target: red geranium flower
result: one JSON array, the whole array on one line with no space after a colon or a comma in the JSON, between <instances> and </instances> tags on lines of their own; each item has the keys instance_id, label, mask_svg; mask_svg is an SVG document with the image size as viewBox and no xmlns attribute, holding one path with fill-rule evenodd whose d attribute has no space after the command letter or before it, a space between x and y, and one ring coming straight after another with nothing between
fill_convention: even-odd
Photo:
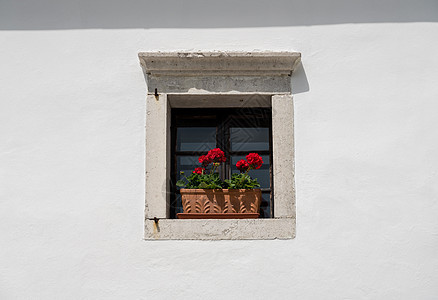
<instances>
[{"instance_id":1,"label":"red geranium flower","mask_svg":"<svg viewBox=\"0 0 438 300\"><path fill-rule=\"evenodd\" d=\"M251 168L252 169L259 169L263 163L263 161L260 155L256 153L251 153L246 156L247 161Z\"/></svg>"},{"instance_id":2,"label":"red geranium flower","mask_svg":"<svg viewBox=\"0 0 438 300\"><path fill-rule=\"evenodd\" d=\"M210 150L206 156L207 156L210 161L210 162L219 163L227 161L223 151L219 148L215 148L215 149Z\"/></svg>"},{"instance_id":3,"label":"red geranium flower","mask_svg":"<svg viewBox=\"0 0 438 300\"><path fill-rule=\"evenodd\" d=\"M237 169L241 171L242 172L244 172L248 170L250 166L249 166L248 162L243 159L239 161L236 164Z\"/></svg>"},{"instance_id":4,"label":"red geranium flower","mask_svg":"<svg viewBox=\"0 0 438 300\"><path fill-rule=\"evenodd\" d=\"M198 167L193 171L193 173L201 175L204 173L205 169L206 168Z\"/></svg>"},{"instance_id":5,"label":"red geranium flower","mask_svg":"<svg viewBox=\"0 0 438 300\"><path fill-rule=\"evenodd\" d=\"M208 155L203 155L199 157L198 161L204 166L208 166L212 161Z\"/></svg>"}]
</instances>

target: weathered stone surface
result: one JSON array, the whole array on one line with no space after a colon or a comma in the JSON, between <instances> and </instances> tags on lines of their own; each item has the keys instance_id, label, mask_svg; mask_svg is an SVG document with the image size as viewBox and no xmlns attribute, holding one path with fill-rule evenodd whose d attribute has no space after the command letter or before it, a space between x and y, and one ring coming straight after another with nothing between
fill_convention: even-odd
<instances>
[{"instance_id":1,"label":"weathered stone surface","mask_svg":"<svg viewBox=\"0 0 438 300\"><path fill-rule=\"evenodd\" d=\"M168 217L169 193L168 179L170 175L170 159L169 155L170 145L170 138L169 134L170 124L170 120L166 117L170 115L167 97L164 93L158 97L151 95L147 95L146 122L146 199L146 206L145 213L147 218L164 218Z\"/></svg>"},{"instance_id":2,"label":"weathered stone surface","mask_svg":"<svg viewBox=\"0 0 438 300\"><path fill-rule=\"evenodd\" d=\"M294 171L294 150L293 101L292 95L272 95L272 113L273 159L274 198L275 199L274 212L274 217L295 217L295 194Z\"/></svg>"},{"instance_id":3,"label":"weathered stone surface","mask_svg":"<svg viewBox=\"0 0 438 300\"><path fill-rule=\"evenodd\" d=\"M140 52L139 56L141 63L147 74L174 76L180 75L185 76L214 75L232 75L240 75L244 76L255 75L262 76L277 75L291 75L294 68L300 60L301 56L300 52Z\"/></svg>"},{"instance_id":4,"label":"weathered stone surface","mask_svg":"<svg viewBox=\"0 0 438 300\"><path fill-rule=\"evenodd\" d=\"M146 220L145 225L145 239L160 240L178 239L185 240L225 240L248 239L290 239L295 237L295 218L277 218L275 219L241 219L223 220L219 219L215 220L210 219L206 220L186 220L162 219L157 222L150 220Z\"/></svg>"},{"instance_id":5,"label":"weathered stone surface","mask_svg":"<svg viewBox=\"0 0 438 300\"><path fill-rule=\"evenodd\" d=\"M186 53L173 52L167 53L144 53L139 53L139 58L145 74L149 93L154 93L155 89L163 93L183 93L188 92L192 89L202 90L208 92L259 92L282 93L291 92L291 75L296 66L300 62L301 54L297 52L220 52Z\"/></svg>"},{"instance_id":6,"label":"weathered stone surface","mask_svg":"<svg viewBox=\"0 0 438 300\"><path fill-rule=\"evenodd\" d=\"M179 76L163 76L147 75L147 85L149 93L154 93L155 88L161 93L186 93L193 89L202 90L206 92L218 92L222 93L227 92L255 92L278 93L286 93L291 92L291 77L286 75L261 77L262 76L196 76L185 77Z\"/></svg>"}]
</instances>

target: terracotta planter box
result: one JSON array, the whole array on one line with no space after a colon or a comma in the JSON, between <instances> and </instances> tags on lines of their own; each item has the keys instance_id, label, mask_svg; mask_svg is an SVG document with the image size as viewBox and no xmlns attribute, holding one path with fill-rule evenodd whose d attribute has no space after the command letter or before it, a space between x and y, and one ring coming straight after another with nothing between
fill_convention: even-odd
<instances>
[{"instance_id":1,"label":"terracotta planter box","mask_svg":"<svg viewBox=\"0 0 438 300\"><path fill-rule=\"evenodd\" d=\"M257 218L258 216L262 195L260 189L247 190L243 189L180 189L184 214L178 214L178 218L189 218L192 213L194 218L200 218L200 214L205 215L205 218Z\"/></svg>"}]
</instances>

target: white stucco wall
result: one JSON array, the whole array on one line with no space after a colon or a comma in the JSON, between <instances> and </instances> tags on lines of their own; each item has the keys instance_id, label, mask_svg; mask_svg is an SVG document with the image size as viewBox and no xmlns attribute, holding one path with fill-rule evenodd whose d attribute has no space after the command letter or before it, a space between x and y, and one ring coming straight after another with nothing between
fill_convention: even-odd
<instances>
[{"instance_id":1,"label":"white stucco wall","mask_svg":"<svg viewBox=\"0 0 438 300\"><path fill-rule=\"evenodd\" d=\"M336 11L345 18L327 20L324 10L317 9L322 0L305 9L290 10L291 21L296 16L307 22L253 25L215 26L208 26L208 18L203 17L196 28L136 28L118 25L119 19L114 17L114 26L75 26L81 23L80 14L69 14L67 2L57 1L55 13L66 13L70 18L50 18L49 4L39 20L12 1L2 1L0 35L0 299L169 299L173 298L322 299L438 299L438 39L437 6L431 1L417 2L410 6L404 1L376 19L370 14L368 19L361 9ZM253 241L144 241L145 82L137 55L138 51L245 50L301 51L303 65L293 77L295 114L297 234L294 240ZM263 17L264 9L260 6L255 17ZM86 10L88 17L99 12ZM6 17L8 9L15 17Z\"/></svg>"}]
</instances>

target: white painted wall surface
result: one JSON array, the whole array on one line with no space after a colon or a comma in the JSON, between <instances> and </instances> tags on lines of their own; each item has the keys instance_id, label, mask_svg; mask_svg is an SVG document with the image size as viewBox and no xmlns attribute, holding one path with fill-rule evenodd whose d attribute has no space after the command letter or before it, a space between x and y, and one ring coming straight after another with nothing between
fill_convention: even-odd
<instances>
[{"instance_id":1,"label":"white painted wall surface","mask_svg":"<svg viewBox=\"0 0 438 300\"><path fill-rule=\"evenodd\" d=\"M328 18L326 1L311 1L309 5L288 6L290 20L275 20L275 13L255 28L254 18L262 18L265 11L283 11L279 5L266 9L259 3L239 24L230 19L234 27L225 26L227 17L214 19L212 23L202 13L214 8L211 2L198 2L200 14L192 13L191 18L201 18L197 26L179 26L174 19L178 12L157 11L163 18L150 25L143 23L134 5L121 19L128 20L127 13L133 13L140 25L120 22L118 6L103 6L103 11L88 9L85 3L79 2L82 13L70 8L72 1L42 2L32 15L33 4L11 0L0 2L0 197L0 299L225 299L438 299L438 293L438 22L438 7L434 1L387 1L385 6L372 8L336 1L339 11L330 7ZM300 51L303 56L303 65L294 76L297 213L297 236L294 240L254 241L143 241L145 134L145 82L137 56L138 51L242 50ZM181 28L166 28L166 18Z\"/></svg>"}]
</instances>

